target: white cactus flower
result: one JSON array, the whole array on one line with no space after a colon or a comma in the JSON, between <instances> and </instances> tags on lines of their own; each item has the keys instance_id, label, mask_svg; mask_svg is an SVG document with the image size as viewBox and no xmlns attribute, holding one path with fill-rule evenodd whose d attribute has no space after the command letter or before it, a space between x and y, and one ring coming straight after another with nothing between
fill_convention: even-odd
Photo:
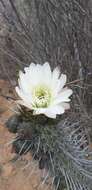
<instances>
[{"instance_id":1,"label":"white cactus flower","mask_svg":"<svg viewBox=\"0 0 92 190\"><path fill-rule=\"evenodd\" d=\"M65 74L61 74L60 76L60 72L58 68L56 67L52 72L48 62L44 63L43 65L31 63L29 67L24 68L24 74L21 70L19 73L19 80L18 78L19 87L16 87L16 91L19 96L22 99L17 102L22 105L23 105L31 110L33 110L33 114L43 114L50 118L56 118L57 113L58 114L62 114L66 111L65 110L70 108L69 102L70 100L69 98L73 92L72 91L72 90L65 87L66 79L67 78Z\"/></svg>"}]
</instances>

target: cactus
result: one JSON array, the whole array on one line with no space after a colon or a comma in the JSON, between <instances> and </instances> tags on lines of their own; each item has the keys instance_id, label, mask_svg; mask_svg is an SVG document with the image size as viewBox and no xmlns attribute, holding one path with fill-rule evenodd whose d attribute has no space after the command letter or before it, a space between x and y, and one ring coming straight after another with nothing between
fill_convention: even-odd
<instances>
[{"instance_id":1,"label":"cactus","mask_svg":"<svg viewBox=\"0 0 92 190\"><path fill-rule=\"evenodd\" d=\"M3 60L0 64L1 75L2 74L7 77L11 84L14 86L18 70L23 68L33 62L42 64L46 61L50 62L52 69L55 66L59 66L63 73L67 74L68 78L68 85L71 86L74 92L71 112L67 113L63 116L57 118L55 122L53 122L45 117L34 117L31 112L26 111L22 106L22 108L19 115L12 116L6 125L10 132L16 133L17 131L18 137L13 144L16 153L20 155L25 154L29 151L32 153L34 159L38 160L40 170L41 169L46 168L47 172L46 180L48 176L52 177L52 184L55 185L56 190L65 188L71 190L92 190L92 162L90 146L91 138L91 124L92 120L91 111L91 103L92 105L91 94L92 87L91 83L92 79L91 62L92 40L91 28L92 4L90 0L51 0L12 0L0 0L0 10L4 24L3 29L5 28L5 32L0 45L0 54ZM73 83L69 81L76 81Z\"/></svg>"}]
</instances>

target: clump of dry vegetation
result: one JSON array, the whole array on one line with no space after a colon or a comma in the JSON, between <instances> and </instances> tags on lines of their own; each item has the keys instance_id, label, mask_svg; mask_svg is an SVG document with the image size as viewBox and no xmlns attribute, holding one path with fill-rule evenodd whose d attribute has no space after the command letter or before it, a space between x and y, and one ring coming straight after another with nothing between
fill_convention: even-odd
<instances>
[{"instance_id":1,"label":"clump of dry vegetation","mask_svg":"<svg viewBox=\"0 0 92 190\"><path fill-rule=\"evenodd\" d=\"M32 139L33 145L33 149L39 161L39 157L36 148L39 144L39 150L42 154L42 144L47 147L48 142L50 139L48 134L51 132L52 139L55 139L58 135L58 142L53 140L50 144L52 143L53 151L48 146L48 151L50 154L46 154L44 159L40 156L41 159L45 160L50 168L50 174L53 179L52 183L56 185L56 189L62 188L66 183L67 189L75 190L86 189L92 190L92 153L90 149L91 138L92 108L92 65L91 61L92 49L92 4L91 0L52 0L27 0L29 1L23 0L0 0L1 25L0 36L1 41L0 46L0 53L1 61L0 63L1 77L8 79L14 88L17 75L18 69L23 69L24 66L28 65L32 62L43 64L46 60L50 63L52 68L59 66L62 73L66 73L68 77L68 84L73 90L72 110L60 119L58 129L53 128L53 134L48 127L47 126L47 131L41 130L40 133L40 146L38 137ZM15 152L20 153L20 149L24 153L22 148L24 144L23 139L22 142L15 141L14 147L20 148ZM29 124L27 124L27 128L24 124L24 132L29 128ZM30 144L26 144L27 148L30 152ZM32 134L36 135L32 127ZM16 130L20 130L19 126ZM47 155L48 159L46 160L45 159ZM53 166L55 169L53 172ZM53 157L53 152L55 153ZM21 122L25 122L25 120ZM10 131L10 124L9 129Z\"/></svg>"}]
</instances>

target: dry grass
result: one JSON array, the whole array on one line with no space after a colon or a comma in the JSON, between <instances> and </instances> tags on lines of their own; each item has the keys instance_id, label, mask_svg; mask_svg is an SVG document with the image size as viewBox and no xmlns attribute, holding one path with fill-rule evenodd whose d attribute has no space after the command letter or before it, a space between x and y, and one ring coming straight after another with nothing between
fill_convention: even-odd
<instances>
[{"instance_id":1,"label":"dry grass","mask_svg":"<svg viewBox=\"0 0 92 190\"><path fill-rule=\"evenodd\" d=\"M67 117L69 117L72 124L76 126L76 122L75 120L79 121L79 127L82 127L88 137L88 141L90 142L92 138L91 132L92 114L92 65L91 61L92 49L92 24L91 20L92 16L92 5L91 0L85 1L87 0L52 0L38 0L40 1L35 0L27 1L23 0L17 1L19 0L2 0L0 3L0 13L1 11L0 19L1 23L0 38L1 41L0 46L0 55L1 59L0 66L0 73L2 78L7 78L14 89L16 82L17 74L19 69L23 69L24 66L28 65L32 62L39 63L44 63L45 61L49 61L52 68L56 66L60 67L62 73L66 73L68 77L68 84L73 90L72 108L71 111ZM66 120L66 116L62 119ZM69 83L73 81L76 82Z\"/></svg>"}]
</instances>

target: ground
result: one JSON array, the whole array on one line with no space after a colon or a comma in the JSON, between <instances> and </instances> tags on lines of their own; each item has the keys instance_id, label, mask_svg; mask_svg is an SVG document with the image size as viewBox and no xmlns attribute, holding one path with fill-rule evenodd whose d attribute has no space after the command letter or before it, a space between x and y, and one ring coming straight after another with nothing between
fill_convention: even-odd
<instances>
[{"instance_id":1,"label":"ground","mask_svg":"<svg viewBox=\"0 0 92 190\"><path fill-rule=\"evenodd\" d=\"M0 80L0 190L21 190L19 189L26 190L41 190L46 189L50 190L51 188L51 186L47 184L44 184L44 181L42 180L42 176L44 173L44 171L39 170L36 163L33 161L31 156L29 153L25 156L21 156L18 160L16 155L12 149L12 147L11 143L15 135L11 134L7 129L5 126L5 123L9 117L13 114L14 103L15 102L8 97L14 97L12 88L8 82L3 80ZM34 169L35 167L35 171Z\"/></svg>"}]
</instances>

